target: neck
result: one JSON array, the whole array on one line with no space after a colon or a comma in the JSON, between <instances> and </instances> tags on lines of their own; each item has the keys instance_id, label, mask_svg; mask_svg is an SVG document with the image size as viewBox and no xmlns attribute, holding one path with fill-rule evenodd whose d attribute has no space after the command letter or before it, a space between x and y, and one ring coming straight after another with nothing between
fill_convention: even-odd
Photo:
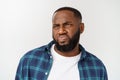
<instances>
[{"instance_id":1,"label":"neck","mask_svg":"<svg viewBox=\"0 0 120 80\"><path fill-rule=\"evenodd\" d=\"M57 53L61 55L66 57L70 57L78 55L80 53L79 44L71 51L67 52L62 52L57 49L56 46L54 48Z\"/></svg>"}]
</instances>

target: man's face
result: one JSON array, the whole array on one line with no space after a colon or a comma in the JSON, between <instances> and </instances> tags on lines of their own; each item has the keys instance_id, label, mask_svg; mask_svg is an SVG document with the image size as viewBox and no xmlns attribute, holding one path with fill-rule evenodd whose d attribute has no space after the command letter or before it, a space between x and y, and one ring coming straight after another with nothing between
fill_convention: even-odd
<instances>
[{"instance_id":1,"label":"man's face","mask_svg":"<svg viewBox=\"0 0 120 80\"><path fill-rule=\"evenodd\" d=\"M73 12L66 10L61 10L63 11L59 11L54 14L53 19L53 26L52 30L53 34L53 38L55 42L55 45L57 49L63 52L67 52L70 51L75 48L75 47L78 43L79 42L80 30L80 21L74 16Z\"/></svg>"}]
</instances>

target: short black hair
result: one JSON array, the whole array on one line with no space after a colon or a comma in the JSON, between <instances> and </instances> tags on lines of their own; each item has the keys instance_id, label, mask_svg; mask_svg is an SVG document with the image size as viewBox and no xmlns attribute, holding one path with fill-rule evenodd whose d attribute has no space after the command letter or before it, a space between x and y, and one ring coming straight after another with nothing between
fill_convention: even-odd
<instances>
[{"instance_id":1,"label":"short black hair","mask_svg":"<svg viewBox=\"0 0 120 80\"><path fill-rule=\"evenodd\" d=\"M78 19L82 20L82 16L80 11L74 8L70 7L62 7L58 9L53 13L59 12L57 11L67 10L73 12L75 17L80 18Z\"/></svg>"}]
</instances>

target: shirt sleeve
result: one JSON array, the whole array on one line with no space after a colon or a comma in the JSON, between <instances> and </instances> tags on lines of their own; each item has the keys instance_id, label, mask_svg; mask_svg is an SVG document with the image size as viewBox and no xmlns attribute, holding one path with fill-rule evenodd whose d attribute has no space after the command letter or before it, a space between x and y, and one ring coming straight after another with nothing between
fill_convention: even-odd
<instances>
[{"instance_id":1,"label":"shirt sleeve","mask_svg":"<svg viewBox=\"0 0 120 80\"><path fill-rule=\"evenodd\" d=\"M15 80L23 80L23 59L21 59L18 66L16 73Z\"/></svg>"},{"instance_id":2,"label":"shirt sleeve","mask_svg":"<svg viewBox=\"0 0 120 80\"><path fill-rule=\"evenodd\" d=\"M104 75L103 80L108 80L107 70L106 69L104 65L104 74L103 72Z\"/></svg>"}]
</instances>

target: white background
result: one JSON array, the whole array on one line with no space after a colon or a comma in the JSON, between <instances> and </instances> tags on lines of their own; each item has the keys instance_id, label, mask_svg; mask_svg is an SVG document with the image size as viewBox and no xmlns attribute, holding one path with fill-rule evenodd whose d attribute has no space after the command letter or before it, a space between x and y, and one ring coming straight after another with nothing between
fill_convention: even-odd
<instances>
[{"instance_id":1,"label":"white background","mask_svg":"<svg viewBox=\"0 0 120 80\"><path fill-rule=\"evenodd\" d=\"M20 59L26 52L30 50L48 43L48 42L52 40L51 27L52 29L51 21L53 12L60 7L65 6L70 6L76 8L81 11L81 12L83 16L83 21L85 25L85 30L81 37L80 43L90 52L92 53L101 59L105 65L107 69L109 80L120 80L120 27L120 0L50 0L0 0L0 80L14 80L15 75L18 64Z\"/></svg>"}]
</instances>

